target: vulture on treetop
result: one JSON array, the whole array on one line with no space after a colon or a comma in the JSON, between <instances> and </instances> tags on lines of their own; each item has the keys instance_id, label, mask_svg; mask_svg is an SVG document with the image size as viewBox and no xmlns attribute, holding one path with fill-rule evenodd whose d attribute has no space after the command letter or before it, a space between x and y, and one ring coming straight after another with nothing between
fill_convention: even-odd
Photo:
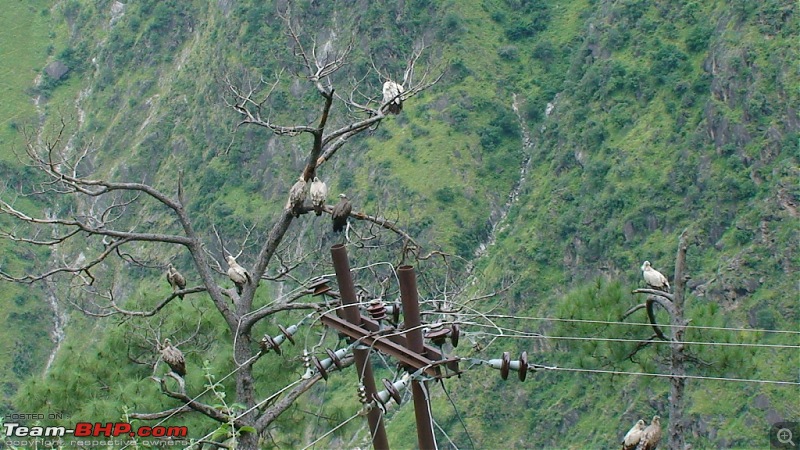
<instances>
[{"instance_id":1,"label":"vulture on treetop","mask_svg":"<svg viewBox=\"0 0 800 450\"><path fill-rule=\"evenodd\" d=\"M168 282L173 289L173 293L179 290L183 290L186 286L186 281L184 277L176 270L172 264L170 264L167 271L166 276ZM184 298L184 294L178 294L179 298L182 299Z\"/></svg>"},{"instance_id":2,"label":"vulture on treetop","mask_svg":"<svg viewBox=\"0 0 800 450\"><path fill-rule=\"evenodd\" d=\"M169 366L174 373L182 377L186 376L185 359L183 353L178 349L176 347L172 346L170 341L167 337L164 341L161 351L161 355L163 359Z\"/></svg>"},{"instance_id":3,"label":"vulture on treetop","mask_svg":"<svg viewBox=\"0 0 800 450\"><path fill-rule=\"evenodd\" d=\"M644 420L640 419L627 433L624 438L622 442L622 450L634 450L637 446L641 439L643 432L645 429L645 424Z\"/></svg>"},{"instance_id":4,"label":"vulture on treetop","mask_svg":"<svg viewBox=\"0 0 800 450\"><path fill-rule=\"evenodd\" d=\"M237 289L237 293L241 296L245 283L252 283L251 277L248 271L238 264L233 256L229 255L226 257L229 267L227 273L229 277L234 283Z\"/></svg>"},{"instance_id":5,"label":"vulture on treetop","mask_svg":"<svg viewBox=\"0 0 800 450\"><path fill-rule=\"evenodd\" d=\"M402 111L402 96L404 89L402 85L393 81L389 80L383 84L383 103L385 104L389 102L387 109L389 113L398 114Z\"/></svg>"},{"instance_id":6,"label":"vulture on treetop","mask_svg":"<svg viewBox=\"0 0 800 450\"><path fill-rule=\"evenodd\" d=\"M343 231L347 223L348 218L352 210L352 206L346 195L342 193L340 195L340 200L338 204L334 206L332 213L333 229L334 232L339 232Z\"/></svg>"},{"instance_id":7,"label":"vulture on treetop","mask_svg":"<svg viewBox=\"0 0 800 450\"><path fill-rule=\"evenodd\" d=\"M665 292L669 292L670 286L667 279L663 274L656 270L652 268L649 261L645 261L641 267L641 269L643 272L643 276L647 284L651 287L655 289L661 290Z\"/></svg>"},{"instance_id":8,"label":"vulture on treetop","mask_svg":"<svg viewBox=\"0 0 800 450\"><path fill-rule=\"evenodd\" d=\"M296 183L290 188L288 203L287 201L286 209L291 211L295 218L299 217L302 212L306 195L306 182L303 176L301 175Z\"/></svg>"},{"instance_id":9,"label":"vulture on treetop","mask_svg":"<svg viewBox=\"0 0 800 450\"><path fill-rule=\"evenodd\" d=\"M651 424L646 427L642 434L641 439L636 449L639 450L654 450L660 441L662 433L660 423L660 417L656 414L652 420Z\"/></svg>"},{"instance_id":10,"label":"vulture on treetop","mask_svg":"<svg viewBox=\"0 0 800 450\"><path fill-rule=\"evenodd\" d=\"M316 177L314 177L310 187L310 194L312 205L317 216L321 216L324 206L328 193L328 189L325 183Z\"/></svg>"}]
</instances>

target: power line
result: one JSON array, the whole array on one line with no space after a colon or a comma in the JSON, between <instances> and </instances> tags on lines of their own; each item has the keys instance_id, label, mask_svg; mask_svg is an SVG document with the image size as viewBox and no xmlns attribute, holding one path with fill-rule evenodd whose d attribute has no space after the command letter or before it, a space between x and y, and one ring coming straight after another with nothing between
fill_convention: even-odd
<instances>
[{"instance_id":1,"label":"power line","mask_svg":"<svg viewBox=\"0 0 800 450\"><path fill-rule=\"evenodd\" d=\"M245 411L237 416L231 420L232 423L269 401L287 390L302 381L302 378L291 383L267 398L258 403L251 408ZM221 427L218 427L209 433L198 440L198 441L202 441L208 438L214 434ZM207 392L210 388L209 389L203 392Z\"/></svg>"},{"instance_id":2,"label":"power line","mask_svg":"<svg viewBox=\"0 0 800 450\"><path fill-rule=\"evenodd\" d=\"M716 377L693 375L674 375L658 373L642 372L634 372L598 369L587 369L575 368L552 366L536 365L529 364L529 369L539 371L544 370L574 372L607 374L618 375L629 375L646 376L668 378L678 378L720 381L779 385L800 386L800 382L773 380L747 379L740 378ZM462 358L462 360L473 363L465 370L469 370L477 366L481 366L485 365L492 366L492 362L476 358Z\"/></svg>"},{"instance_id":3,"label":"power line","mask_svg":"<svg viewBox=\"0 0 800 450\"><path fill-rule=\"evenodd\" d=\"M572 336L558 336L544 335L536 333L530 333L501 327L501 330L514 332L516 334L497 334L485 332L477 332L474 334L481 334L499 338L511 338L518 339L533 338L563 340L586 341L628 342L635 343L681 344L717 346L752 347L763 348L775 348L800 349L800 345L778 344L740 343L717 342L695 341L672 341L617 338L588 337ZM478 324L470 324L478 326L489 326Z\"/></svg>"},{"instance_id":4,"label":"power line","mask_svg":"<svg viewBox=\"0 0 800 450\"><path fill-rule=\"evenodd\" d=\"M338 429L342 427L357 417L361 415L361 411L358 412L338 425L327 432L318 438L302 449L302 450L306 450Z\"/></svg>"},{"instance_id":5,"label":"power line","mask_svg":"<svg viewBox=\"0 0 800 450\"><path fill-rule=\"evenodd\" d=\"M261 354L256 354L241 365L218 380L215 384L220 383L234 374L251 362L258 358ZM186 406L195 401L205 394L212 390L214 385L211 385L194 397L189 402L185 402L182 406ZM181 408L176 408L173 412L156 423L151 427L155 427L160 425L180 412ZM133 444L127 444L120 449L124 450ZM213 432L200 439L205 439L213 434Z\"/></svg>"},{"instance_id":6,"label":"power line","mask_svg":"<svg viewBox=\"0 0 800 450\"><path fill-rule=\"evenodd\" d=\"M676 375L642 372L631 372L596 369L586 369L559 367L537 367L537 369L560 371L610 374L629 375L636 375L658 377L691 379L720 381L750 383L784 385L800 386L800 382L769 380L747 379L720 377L712 377L692 375Z\"/></svg>"},{"instance_id":7,"label":"power line","mask_svg":"<svg viewBox=\"0 0 800 450\"><path fill-rule=\"evenodd\" d=\"M636 326L653 327L650 323L611 321L580 319L570 319L547 317L520 316L496 314L458 314L461 316L470 316L500 319L529 320L575 323L581 323ZM672 327L681 327L687 329L700 329L729 331L752 332L787 334L800 334L800 331L760 329L750 328L717 327L713 326L688 325L684 326L667 324L658 324L658 326L667 328Z\"/></svg>"},{"instance_id":8,"label":"power line","mask_svg":"<svg viewBox=\"0 0 800 450\"><path fill-rule=\"evenodd\" d=\"M444 380L440 384L448 400L452 406L457 417L473 449L477 448L476 447L474 442L472 439L468 429L454 401L445 386Z\"/></svg>"},{"instance_id":9,"label":"power line","mask_svg":"<svg viewBox=\"0 0 800 450\"><path fill-rule=\"evenodd\" d=\"M800 349L800 345L784 344L740 343L705 341L672 341L617 338L589 337L573 336L556 336L546 335L539 333L533 333L495 325L488 325L475 322L468 322L460 321L461 324L485 328L497 329L499 333L479 332L473 334L481 334L498 338L532 338L562 340L593 341L624 342L630 342L639 343L643 342L654 343L669 344L673 343L680 344L745 347L768 348L777 348ZM505 333L510 331L510 335Z\"/></svg>"}]
</instances>

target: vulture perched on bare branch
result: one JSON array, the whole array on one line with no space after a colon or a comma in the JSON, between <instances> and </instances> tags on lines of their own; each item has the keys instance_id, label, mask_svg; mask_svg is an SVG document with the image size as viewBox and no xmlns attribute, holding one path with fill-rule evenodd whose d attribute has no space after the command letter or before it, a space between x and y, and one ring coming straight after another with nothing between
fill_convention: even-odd
<instances>
[{"instance_id":1,"label":"vulture perched on bare branch","mask_svg":"<svg viewBox=\"0 0 800 450\"><path fill-rule=\"evenodd\" d=\"M317 216L321 216L324 206L328 193L328 189L325 183L315 176L310 187L310 191L309 193L311 198L312 206Z\"/></svg>"},{"instance_id":2,"label":"vulture perched on bare branch","mask_svg":"<svg viewBox=\"0 0 800 450\"><path fill-rule=\"evenodd\" d=\"M173 289L173 293L179 290L185 289L186 285L186 281L183 275L176 270L172 264L170 264L167 271L166 276L168 282ZM184 298L184 294L178 294L179 298L182 299Z\"/></svg>"},{"instance_id":3,"label":"vulture perched on bare branch","mask_svg":"<svg viewBox=\"0 0 800 450\"><path fill-rule=\"evenodd\" d=\"M173 372L181 377L186 376L185 359L183 353L171 344L170 339L166 338L161 349L161 354L162 358L169 366Z\"/></svg>"},{"instance_id":4,"label":"vulture perched on bare branch","mask_svg":"<svg viewBox=\"0 0 800 450\"><path fill-rule=\"evenodd\" d=\"M288 203L287 201L286 209L291 211L295 218L299 217L303 210L304 202L306 198L306 182L301 174L296 183L290 188Z\"/></svg>"},{"instance_id":5,"label":"vulture perched on bare branch","mask_svg":"<svg viewBox=\"0 0 800 450\"><path fill-rule=\"evenodd\" d=\"M335 232L339 232L343 231L347 223L350 214L352 210L352 206L346 195L342 193L339 195L340 201L334 207L332 211L333 231Z\"/></svg>"},{"instance_id":6,"label":"vulture perched on bare branch","mask_svg":"<svg viewBox=\"0 0 800 450\"><path fill-rule=\"evenodd\" d=\"M646 427L642 434L641 439L636 449L639 450L652 450L656 449L659 442L660 442L662 433L659 416L655 415L652 420L651 424Z\"/></svg>"},{"instance_id":7,"label":"vulture perched on bare branch","mask_svg":"<svg viewBox=\"0 0 800 450\"><path fill-rule=\"evenodd\" d=\"M241 295L245 284L253 282L248 271L238 264L233 256L229 255L226 257L229 267L227 273L229 277L234 283L237 289L237 293Z\"/></svg>"},{"instance_id":8,"label":"vulture perched on bare branch","mask_svg":"<svg viewBox=\"0 0 800 450\"><path fill-rule=\"evenodd\" d=\"M645 424L644 420L640 419L627 433L624 438L622 442L622 450L635 450L637 446L641 439L643 432L645 429Z\"/></svg>"},{"instance_id":9,"label":"vulture perched on bare branch","mask_svg":"<svg viewBox=\"0 0 800 450\"><path fill-rule=\"evenodd\" d=\"M651 263L649 261L645 261L641 267L641 269L643 272L643 276L647 284L654 289L661 290L665 292L669 292L670 286L667 279L663 274L656 270L651 267Z\"/></svg>"},{"instance_id":10,"label":"vulture perched on bare branch","mask_svg":"<svg viewBox=\"0 0 800 450\"><path fill-rule=\"evenodd\" d=\"M387 107L388 112L396 115L402 111L402 103L403 101L402 96L404 89L402 85L391 80L387 80L383 85L383 104L389 103Z\"/></svg>"}]
</instances>

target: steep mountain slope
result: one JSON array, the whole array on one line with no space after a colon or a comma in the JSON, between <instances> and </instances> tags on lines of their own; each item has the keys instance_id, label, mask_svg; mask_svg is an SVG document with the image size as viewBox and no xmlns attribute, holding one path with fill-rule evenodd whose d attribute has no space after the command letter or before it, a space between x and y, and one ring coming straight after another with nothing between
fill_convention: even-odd
<instances>
[{"instance_id":1,"label":"steep mountain slope","mask_svg":"<svg viewBox=\"0 0 800 450\"><path fill-rule=\"evenodd\" d=\"M33 83L41 82L43 69L58 42L54 29L58 29L57 22L49 10L50 1L36 1L6 4L0 22L0 57L3 61L1 90L3 99L0 109L0 190L13 189L31 173L18 164L18 155L24 152L21 131L26 125L36 125L42 104ZM51 298L46 290L38 286L3 284L0 307L5 312L0 317L0 340L5 344L0 356L0 379L4 380L0 401L0 413L11 411L9 401L18 388L21 380L41 371L47 364L49 351L57 337L53 329L53 312L47 300ZM0 271L14 272L28 268L23 261L31 254L19 254L11 240L0 239ZM0 230L7 231L13 229L10 221L0 216Z\"/></svg>"},{"instance_id":2,"label":"steep mountain slope","mask_svg":"<svg viewBox=\"0 0 800 450\"><path fill-rule=\"evenodd\" d=\"M477 295L513 285L481 304L481 311L509 312L522 316L615 321L638 300L627 292L639 283L639 265L646 259L669 275L680 231L688 227L697 243L689 250L690 298L687 313L696 325L797 330L798 212L798 78L793 63L798 53L796 4L788 1L747 2L547 1L486 0L465 2L303 2L293 5L303 31L324 45L342 49L354 29L355 50L346 76L362 78L373 63L396 77L403 73L405 56L422 40L435 60L446 61L448 69L439 85L407 102L402 115L348 145L326 177L333 192L346 190L362 210L394 217L428 248L455 253L478 267L469 293ZM281 207L301 165L307 141L278 138L260 129L242 127L232 134L238 117L224 104L226 76L237 83L261 77L270 81L279 67L293 64L276 2L72 1L59 2L52 13L70 32L55 53L74 70L67 81L50 83L48 122L57 120L59 108L77 104L76 144L92 142L96 170L122 180L143 180L172 192L179 169L187 173L186 191L197 226L213 240L212 223L225 237L241 234L241 223L268 223ZM667 413L667 382L661 379L549 371L532 373L526 383L504 382L484 367L447 384L466 427L440 389L435 392L434 417L459 448L611 448L637 417ZM51 408L82 420L113 420L128 410L161 410L175 405L159 396L146 368L135 366L119 351L132 329L77 317L73 326L91 328L93 339L83 351L73 333L46 379L29 381L17 397L15 410L34 411ZM765 446L769 418L797 419L796 387L698 381L690 383L687 429L696 448ZM527 349L536 363L576 368L664 373L663 350L648 349L630 362L626 357L634 344L527 339L492 339L465 325L469 339L488 350L457 350L484 359ZM696 375L796 381L797 349L697 348L697 357L712 364L693 368ZM304 427L302 407L288 413L271 436L278 445L300 445L350 417L357 407L348 373L312 394L304 405L319 409L316 427ZM162 326L176 326L188 317L208 336L218 336L189 354L190 365L221 375L232 369L226 337L199 301L170 312ZM288 124L306 124L321 107L313 91L287 73L273 96L274 117ZM647 339L647 329L517 320L508 327L547 335ZM134 270L119 294L129 302L148 306L167 290L158 271ZM797 343L784 335L696 331L693 341L745 343ZM389 434L399 448L414 446L413 413L408 404L390 416ZM289 357L259 373L264 393L293 381L301 367ZM331 445L357 445L364 423L354 423L334 435ZM312 242L328 242L312 221L297 233ZM182 419L199 433L212 432L216 426L198 419ZM186 385L203 386L203 370L196 370ZM159 224L163 217L133 218ZM377 93L381 80L366 80Z\"/></svg>"}]
</instances>

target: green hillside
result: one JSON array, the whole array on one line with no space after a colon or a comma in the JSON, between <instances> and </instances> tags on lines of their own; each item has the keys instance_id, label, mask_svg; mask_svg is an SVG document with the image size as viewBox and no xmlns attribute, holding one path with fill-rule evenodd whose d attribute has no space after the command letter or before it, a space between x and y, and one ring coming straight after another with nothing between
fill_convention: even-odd
<instances>
[{"instance_id":1,"label":"green hillside","mask_svg":"<svg viewBox=\"0 0 800 450\"><path fill-rule=\"evenodd\" d=\"M669 373L669 346L654 344L636 352L638 342L651 338L652 328L619 323L625 311L645 299L630 292L642 286L640 266L646 259L671 279L681 231L689 233L686 303L688 361L684 440L696 448L766 448L770 423L800 419L798 272L800 268L800 93L798 4L787 0L694 2L501 0L412 2L292 2L293 25L307 51L340 52L352 45L346 65L330 77L337 94L327 129L336 129L361 116L340 101L379 95L384 75L401 80L409 56L424 46L415 75L430 71L441 80L405 101L402 113L349 140L317 173L330 186L329 202L345 191L358 211L392 221L411 235L425 259L411 261L403 239L364 220L351 220L349 253L359 287L391 300L398 292L388 267L411 262L418 267L423 311L443 303L461 306L462 344L449 352L478 361L526 351L531 363L551 368L531 372L524 383L464 360L462 376L430 385L437 440L442 448L614 448L636 419L661 415L665 431L669 423L669 379L647 375ZM324 101L307 77L283 17L285 2L144 0L133 2L71 0L14 4L3 18L2 51L7 61L0 135L4 200L30 215L59 214L77 218L109 205L72 196L14 197L42 178L12 155L24 152L23 128L51 138L64 119L68 150L90 148L81 168L93 177L148 184L177 199L179 176L187 213L211 258L241 251L240 262L251 265L282 213L288 191L303 169L312 141L308 134L281 137L264 128L241 123L230 84L244 90L263 81L264 117L282 126L316 126ZM0 354L0 372L5 378L3 412L61 413L64 417L46 424L113 421L181 406L161 393L151 376L163 376L165 365L155 366L154 343L168 334L181 342L187 361L186 392L221 411L244 411L234 377L233 337L207 292L192 293L148 317L92 317L74 308L93 310L112 295L119 309L142 311L155 308L170 292L162 270L170 262L187 275L190 287L202 284L191 254L181 247L139 242L93 269L91 287L79 287L60 273L49 285L3 282L4 341L15 343ZM259 437L263 448L303 448L359 411L353 368L316 385ZM294 293L311 277L333 273L327 248L344 238L330 233L328 218L306 214L295 220L265 274L281 282L262 281L252 307L265 308ZM302 353L342 345L315 320L281 356L269 353L253 367L254 389L262 399L295 382L304 371ZM0 271L16 276L49 264L100 254L109 242L81 234L49 250L8 239L0 240ZM155 200L121 194L118 205L143 204L113 222L119 228L179 234L186 228ZM387 429L393 448L412 448L417 444L411 401L388 411ZM164 424L189 427L191 437L225 442L229 428L196 412L169 418ZM317 448L350 448L369 445L365 419L358 417L321 439ZM53 319L50 298L69 314L65 340L45 372ZM300 321L309 311L294 311L273 316L253 328L256 338ZM57 60L71 70L60 80L48 76L43 67ZM375 355L377 377L391 377L395 364ZM16 237L16 221L3 214L0 230ZM20 44L16 24L26 24L30 38ZM641 310L625 320L640 324L648 319ZM229 284L221 265L215 279ZM431 320L453 317L430 312Z\"/></svg>"},{"instance_id":2,"label":"green hillside","mask_svg":"<svg viewBox=\"0 0 800 450\"><path fill-rule=\"evenodd\" d=\"M4 190L14 187L18 181L24 179L27 173L17 165L17 155L24 152L21 131L26 124L37 125L37 94L32 85L42 73L48 58L54 51L57 42L60 19L54 18L48 1L14 2L5 5L0 21L0 58L2 62L0 89L3 100L0 105L0 184ZM11 411L10 398L17 390L22 380L43 370L47 363L53 340L49 330L54 325L53 312L46 299L51 298L45 288L3 283L0 306L5 313L0 316L0 336L5 344L0 352L0 378L4 381L0 399L0 413ZM26 257L25 252L16 252L14 242L0 238L0 271L18 271L25 267L19 260ZM5 232L13 228L3 216L0 220L0 228Z\"/></svg>"}]
</instances>

